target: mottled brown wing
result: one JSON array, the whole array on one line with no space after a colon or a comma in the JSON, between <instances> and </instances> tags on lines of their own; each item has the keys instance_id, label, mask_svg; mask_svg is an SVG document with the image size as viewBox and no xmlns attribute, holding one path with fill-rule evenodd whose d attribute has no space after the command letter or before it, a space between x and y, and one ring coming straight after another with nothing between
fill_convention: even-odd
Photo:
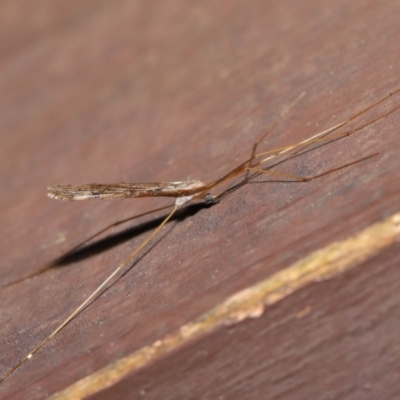
<instances>
[{"instance_id":1,"label":"mottled brown wing","mask_svg":"<svg viewBox=\"0 0 400 400\"><path fill-rule=\"evenodd\" d=\"M159 183L129 183L107 184L87 184L75 186L71 185L55 185L47 187L48 197L60 200L81 200L102 199L106 200L139 197L161 196L172 197L180 197L194 194L203 190L205 186L202 182L193 180L191 181Z\"/></svg>"}]
</instances>

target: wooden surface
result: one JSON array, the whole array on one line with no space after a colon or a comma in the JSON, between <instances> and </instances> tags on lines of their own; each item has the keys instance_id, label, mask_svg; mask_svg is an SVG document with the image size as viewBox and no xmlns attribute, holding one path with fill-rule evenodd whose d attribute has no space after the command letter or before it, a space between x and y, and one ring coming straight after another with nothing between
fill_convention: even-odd
<instances>
[{"instance_id":1,"label":"wooden surface","mask_svg":"<svg viewBox=\"0 0 400 400\"><path fill-rule=\"evenodd\" d=\"M400 86L398 7L395 1L383 4L372 1L347 2L233 1L166 2L112 1L5 1L1 3L0 82L0 176L1 270L0 317L1 374L27 354L59 324L148 234L164 214L150 215L108 232L74 257L30 279L10 284L34 273L110 223L167 204L170 200L138 199L109 202L59 202L46 198L46 186L52 184L172 181L191 179L215 180L247 157L256 138L304 90L308 94L268 137L265 150L299 141L335 124ZM43 399L179 329L239 291L265 279L335 241L342 240L399 211L399 111L353 135L281 165L279 170L308 177L378 152L378 156L308 183L271 183L267 175L243 186L214 207L192 209L167 225L160 236L141 254L131 270L0 385L0 398ZM213 331L154 360L103 391L93 388L91 398L274 399L392 399L400 395L399 372L399 245L394 244L349 271L322 282L310 283L266 309L260 317ZM400 101L400 96L394 96L360 120L360 124Z\"/></svg>"}]
</instances>

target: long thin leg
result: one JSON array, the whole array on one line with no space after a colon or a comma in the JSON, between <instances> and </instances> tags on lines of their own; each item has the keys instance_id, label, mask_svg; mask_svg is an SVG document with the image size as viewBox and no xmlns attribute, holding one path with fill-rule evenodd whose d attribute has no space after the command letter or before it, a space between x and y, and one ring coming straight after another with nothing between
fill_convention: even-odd
<instances>
[{"instance_id":1,"label":"long thin leg","mask_svg":"<svg viewBox=\"0 0 400 400\"><path fill-rule=\"evenodd\" d=\"M251 161L254 159L256 152L257 149L260 144L267 136L278 124L297 104L306 94L306 92L302 92L286 109L282 111L278 118L273 121L263 134L254 142L249 160L249 166L251 166Z\"/></svg>"},{"instance_id":2,"label":"long thin leg","mask_svg":"<svg viewBox=\"0 0 400 400\"><path fill-rule=\"evenodd\" d=\"M281 112L279 116L275 119L261 136L254 142L250 156L248 160L247 167L251 167L255 158L257 157L256 154L257 149L261 142L264 141L267 136L278 124L297 104L306 94L305 90L285 109ZM248 174L246 174L245 179L249 178L248 177Z\"/></svg>"},{"instance_id":3,"label":"long thin leg","mask_svg":"<svg viewBox=\"0 0 400 400\"><path fill-rule=\"evenodd\" d=\"M334 172L350 166L355 164L367 160L379 154L377 153L372 154L341 166L312 176L306 177L301 176L282 172L278 171L274 171L269 169L263 170L264 169L250 167L246 170L264 174L280 177L293 180L291 181L306 182L311 181Z\"/></svg>"},{"instance_id":4,"label":"long thin leg","mask_svg":"<svg viewBox=\"0 0 400 400\"><path fill-rule=\"evenodd\" d=\"M300 149L291 155L292 156L303 150L312 144L317 143L336 140L342 138L349 136L362 129L386 117L400 108L400 103L398 103L383 114L368 121L354 128L339 134L327 136L334 131L350 122L363 113L364 113L372 108L372 106L367 107L362 111L352 116L348 119L328 129L318 133L309 138L295 144L287 146L281 148L259 153L255 155L255 159L266 155L270 155L253 165L257 166L262 164L277 156L298 148ZM374 104L376 105L382 103L382 99ZM395 93L399 92L400 89L398 89ZM387 96L383 99L386 99L390 96Z\"/></svg>"},{"instance_id":5,"label":"long thin leg","mask_svg":"<svg viewBox=\"0 0 400 400\"><path fill-rule=\"evenodd\" d=\"M248 168L260 166L264 164L268 161L280 155L290 151L299 147L302 149L314 143L318 143L336 140L343 137L348 136L347 132L346 134L339 134L333 137L325 138L316 138L312 140L307 140L291 145L259 153L254 156L254 159L260 158L266 155L270 155L269 156L259 161L249 164L253 160L248 159L237 167L232 170L221 178L207 185L206 192L208 192L212 189L229 180L239 175L247 172ZM321 133L331 132L344 124L343 122ZM246 173L244 180L247 180L248 176ZM304 143L305 147L301 147ZM218 196L214 196L215 200ZM289 156L290 158L293 154Z\"/></svg>"},{"instance_id":6,"label":"long thin leg","mask_svg":"<svg viewBox=\"0 0 400 400\"><path fill-rule=\"evenodd\" d=\"M359 116L396 94L400 92L400 88L398 88L371 105L354 114L347 119L332 127L318 133L300 142L287 146L255 154L252 159L247 160L229 172L221 178L207 185L207 191L208 191L234 177L247 172L249 167L255 168L264 164L268 161L292 150L299 149L291 154L289 158L303 151L312 144L331 141L346 137L386 117L400 108L400 103L396 104L387 111L368 121L356 127L345 132L334 135L326 136L343 126L344 126ZM224 191L212 197L216 200L227 191ZM253 161L258 158L263 158L255 163ZM244 181L248 181L248 175L246 175Z\"/></svg>"},{"instance_id":7,"label":"long thin leg","mask_svg":"<svg viewBox=\"0 0 400 400\"><path fill-rule=\"evenodd\" d=\"M157 234L180 207L177 204L170 213L154 231L132 252L128 255L110 275L93 291L91 295L78 306L58 327L39 344L26 356L23 358L3 375L0 379L0 383L5 379L20 366L29 359L53 337L83 310L101 293L109 282L134 259L134 258ZM129 270L130 266L126 269Z\"/></svg>"},{"instance_id":8,"label":"long thin leg","mask_svg":"<svg viewBox=\"0 0 400 400\"><path fill-rule=\"evenodd\" d=\"M267 175L280 177L291 180L287 182L306 182L314 180L322 177L329 174L348 167L371 158L379 154L375 153L370 155L340 166L318 174L312 176L306 177L286 173L278 171L274 171L269 169L263 170L265 169L249 167L248 171L257 173L245 179L239 184L221 192L212 197L217 201L219 201L219 198L225 195L229 192L236 189L246 183L253 179L257 176L261 174L267 174Z\"/></svg>"},{"instance_id":9,"label":"long thin leg","mask_svg":"<svg viewBox=\"0 0 400 400\"><path fill-rule=\"evenodd\" d=\"M77 250L81 248L86 244L110 229L114 227L118 226L127 222L144 216L160 211L173 207L173 204L166 206L162 207L137 215L118 221L109 225L92 235L69 250L61 256L51 262L44 265L34 272L21 278L5 284L0 287L3 288L19 283L33 277L41 274L47 270L57 265L61 261L65 259L74 254Z\"/></svg>"},{"instance_id":10,"label":"long thin leg","mask_svg":"<svg viewBox=\"0 0 400 400\"><path fill-rule=\"evenodd\" d=\"M293 150L298 149L290 156L293 156L304 150L312 144L335 140L348 136L379 120L381 120L400 108L400 102L384 113L358 126L343 133L327 136L352 121L359 116L365 113L394 95L400 92L400 87L389 93L372 104L368 105L360 111L332 127L318 133L300 142L279 148L255 154L244 162L233 169L222 177L207 185L204 194L208 193L215 187L241 174L245 173L244 182L248 180L248 167L259 167L268 161L278 156ZM258 141L253 145L253 149L257 147L259 143L267 133L264 133ZM214 200L218 199L225 191L213 196ZM254 163L254 160L261 158L262 159Z\"/></svg>"},{"instance_id":11,"label":"long thin leg","mask_svg":"<svg viewBox=\"0 0 400 400\"><path fill-rule=\"evenodd\" d=\"M315 139L310 141L306 140L302 147L298 150L292 153L291 157L298 154L302 152L313 143L332 141L349 136L366 127L386 117L392 113L400 108L400 103L392 107L388 111L381 115L364 123L342 133L335 135L330 135L327 137L320 137L319 139ZM372 107L368 107L367 109L348 120L346 123L349 122L364 112L368 111ZM375 104L375 105L379 104L382 100ZM330 132L324 134L328 135Z\"/></svg>"},{"instance_id":12,"label":"long thin leg","mask_svg":"<svg viewBox=\"0 0 400 400\"><path fill-rule=\"evenodd\" d=\"M334 140L348 136L386 117L400 108L400 103L397 104L384 113L354 128L340 134L336 136L330 135L330 137L324 140L324 137L350 122L383 102L394 95L400 92L400 88L397 89L389 93L372 104L365 107L360 111L352 115L345 120L330 128L320 132L300 142L287 146L281 148L259 153L254 155L253 160L262 156L269 155L269 157L263 159L260 163L264 163L269 160L277 156L295 149L301 147L298 151L301 151L312 144L325 140ZM257 162L255 165L259 165Z\"/></svg>"}]
</instances>

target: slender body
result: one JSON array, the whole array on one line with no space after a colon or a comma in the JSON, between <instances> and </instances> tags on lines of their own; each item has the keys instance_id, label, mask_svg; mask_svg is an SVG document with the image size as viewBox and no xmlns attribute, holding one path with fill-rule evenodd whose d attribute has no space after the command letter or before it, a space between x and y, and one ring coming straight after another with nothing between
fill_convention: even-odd
<instances>
[{"instance_id":1,"label":"slender body","mask_svg":"<svg viewBox=\"0 0 400 400\"><path fill-rule=\"evenodd\" d=\"M214 203L224 192L211 196L210 191L221 184L230 180L239 175L252 172L268 174L294 180L306 182L371 157L371 155L332 170L310 177L301 177L267 169L264 164L275 157L294 150L288 158L298 153L312 144L324 141L331 141L351 135L374 122L387 116L400 108L400 102L385 112L367 122L341 133L334 135L330 134L384 101L395 94L400 92L400 87L340 123L324 131L318 133L300 142L284 147L267 151L256 153L256 149L270 131L277 123L305 94L300 95L296 100L266 131L253 145L250 157L220 178L208 184L195 180L191 180L179 182L159 183L150 183L88 184L76 186L66 185L56 185L48 187L48 196L54 199L67 200L114 199L155 196L175 197L176 200L172 210L155 230L132 252L128 255L108 277L49 335L23 358L9 369L0 379L2 381L26 361L71 321L101 293L107 285L118 273L127 272L131 266L131 262L139 252L162 228L178 209L188 204L194 200L203 199L208 203ZM102 233L110 227L134 218L130 218L113 224L87 239L73 250ZM246 175L245 181L252 178ZM44 271L46 267L39 271ZM168 206L161 209L172 207Z\"/></svg>"}]
</instances>

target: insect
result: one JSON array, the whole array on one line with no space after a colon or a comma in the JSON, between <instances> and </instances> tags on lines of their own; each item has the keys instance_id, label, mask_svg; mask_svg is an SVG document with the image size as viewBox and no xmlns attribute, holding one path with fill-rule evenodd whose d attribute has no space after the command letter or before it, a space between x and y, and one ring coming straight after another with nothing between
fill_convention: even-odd
<instances>
[{"instance_id":1,"label":"insect","mask_svg":"<svg viewBox=\"0 0 400 400\"><path fill-rule=\"evenodd\" d=\"M203 202L207 204L216 204L229 188L217 194L211 194L217 187L230 182L235 178L242 175L244 176L242 184L261 174L266 174L295 181L306 182L372 157L374 154L349 163L332 170L309 177L303 177L280 172L267 168L267 163L274 158L288 153L287 159L297 155L313 144L322 144L346 137L383 118L400 108L400 103L393 106L388 110L377 117L344 132L332 134L337 130L386 100L400 91L398 88L336 125L295 144L267 151L257 152L258 148L268 134L285 115L304 97L305 93L301 94L260 137L253 145L250 156L222 177L208 184L195 180L176 182L150 183L89 184L77 186L65 185L48 186L48 196L54 199L67 200L113 199L156 196L174 197L176 200L170 212L153 232L115 268L113 272L49 335L32 349L29 353L9 369L5 373L0 379L2 381L29 359L93 301L118 274L129 269L134 258L160 231L179 209L196 202ZM106 228L84 241L80 246L106 230Z\"/></svg>"}]
</instances>

